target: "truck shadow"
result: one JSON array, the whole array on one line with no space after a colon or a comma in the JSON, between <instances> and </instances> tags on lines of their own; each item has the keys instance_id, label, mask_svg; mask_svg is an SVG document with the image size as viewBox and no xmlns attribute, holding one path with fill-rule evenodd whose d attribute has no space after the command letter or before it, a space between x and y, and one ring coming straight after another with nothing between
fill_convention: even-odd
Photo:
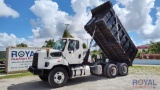
<instances>
[{"instance_id":1,"label":"truck shadow","mask_svg":"<svg viewBox=\"0 0 160 90\"><path fill-rule=\"evenodd\" d=\"M101 76L97 75L90 75L92 76L85 77L81 77L68 80L68 81L66 85L69 86L70 86L82 83L86 82L90 82L100 80L104 79L102 80L106 79L105 80L110 79L105 77L106 76L99 75Z\"/></svg>"},{"instance_id":2,"label":"truck shadow","mask_svg":"<svg viewBox=\"0 0 160 90\"><path fill-rule=\"evenodd\" d=\"M47 81L36 81L34 79L33 81L17 84L13 84L6 89L10 90L48 90L55 89L51 87ZM90 82L105 79L105 80L110 79L103 76L98 76L90 75L92 76L85 77L81 77L73 79L68 80L68 81L64 87L56 88L59 89L65 89L65 86L68 86L66 87L70 86L86 82Z\"/></svg>"},{"instance_id":3,"label":"truck shadow","mask_svg":"<svg viewBox=\"0 0 160 90\"><path fill-rule=\"evenodd\" d=\"M13 84L6 89L8 90L51 90L52 89L48 83L49 82L43 81L33 81L35 80L32 81L18 84Z\"/></svg>"}]
</instances>

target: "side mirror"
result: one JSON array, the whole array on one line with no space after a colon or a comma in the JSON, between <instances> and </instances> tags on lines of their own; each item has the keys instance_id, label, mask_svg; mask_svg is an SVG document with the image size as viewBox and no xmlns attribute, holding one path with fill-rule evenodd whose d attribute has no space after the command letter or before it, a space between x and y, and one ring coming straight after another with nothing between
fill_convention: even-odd
<instances>
[{"instance_id":1,"label":"side mirror","mask_svg":"<svg viewBox=\"0 0 160 90\"><path fill-rule=\"evenodd\" d=\"M70 54L74 53L73 52L73 50L69 51Z\"/></svg>"}]
</instances>

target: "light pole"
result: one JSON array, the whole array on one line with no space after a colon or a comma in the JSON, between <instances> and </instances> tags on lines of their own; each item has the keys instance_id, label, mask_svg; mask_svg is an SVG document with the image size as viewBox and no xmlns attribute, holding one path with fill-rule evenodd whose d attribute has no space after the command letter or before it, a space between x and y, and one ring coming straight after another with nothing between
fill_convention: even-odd
<instances>
[{"instance_id":1,"label":"light pole","mask_svg":"<svg viewBox=\"0 0 160 90\"><path fill-rule=\"evenodd\" d=\"M66 26L65 30L66 29L67 31L67 27L71 24L65 24Z\"/></svg>"}]
</instances>

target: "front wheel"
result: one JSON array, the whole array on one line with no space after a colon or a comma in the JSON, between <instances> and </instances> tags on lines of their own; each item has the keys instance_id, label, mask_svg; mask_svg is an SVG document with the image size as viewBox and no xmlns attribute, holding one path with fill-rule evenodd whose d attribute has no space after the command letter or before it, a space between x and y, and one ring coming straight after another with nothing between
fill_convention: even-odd
<instances>
[{"instance_id":1,"label":"front wheel","mask_svg":"<svg viewBox=\"0 0 160 90\"><path fill-rule=\"evenodd\" d=\"M58 67L54 69L50 72L48 79L49 84L53 87L55 88L60 87L64 85L65 85L66 81L67 83L68 75L65 69L61 67Z\"/></svg>"}]
</instances>

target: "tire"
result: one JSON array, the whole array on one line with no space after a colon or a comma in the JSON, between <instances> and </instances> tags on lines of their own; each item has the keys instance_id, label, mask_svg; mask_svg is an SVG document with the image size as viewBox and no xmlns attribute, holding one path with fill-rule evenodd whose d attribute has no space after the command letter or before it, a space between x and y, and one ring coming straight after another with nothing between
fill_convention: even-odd
<instances>
[{"instance_id":1,"label":"tire","mask_svg":"<svg viewBox=\"0 0 160 90\"><path fill-rule=\"evenodd\" d=\"M48 81L48 77L47 76L43 76L39 75L39 78L43 81Z\"/></svg>"},{"instance_id":2,"label":"tire","mask_svg":"<svg viewBox=\"0 0 160 90\"><path fill-rule=\"evenodd\" d=\"M119 71L119 67L121 63L117 63L116 65L118 69L118 73L116 74L120 75Z\"/></svg>"},{"instance_id":3,"label":"tire","mask_svg":"<svg viewBox=\"0 0 160 90\"><path fill-rule=\"evenodd\" d=\"M115 78L117 75L117 70L118 70L116 65L114 64L106 64L106 66L104 68L104 75L107 77L111 78Z\"/></svg>"},{"instance_id":4,"label":"tire","mask_svg":"<svg viewBox=\"0 0 160 90\"><path fill-rule=\"evenodd\" d=\"M61 67L58 67L54 69L49 73L48 81L50 85L54 88L60 87L65 85L67 81L68 77L68 75L65 69Z\"/></svg>"},{"instance_id":5,"label":"tire","mask_svg":"<svg viewBox=\"0 0 160 90\"><path fill-rule=\"evenodd\" d=\"M124 76L128 75L128 65L125 63L120 63L118 66L118 71L119 75Z\"/></svg>"},{"instance_id":6,"label":"tire","mask_svg":"<svg viewBox=\"0 0 160 90\"><path fill-rule=\"evenodd\" d=\"M108 63L104 66L103 71L103 75L107 77L108 77L107 73L107 69L110 64Z\"/></svg>"}]
</instances>

